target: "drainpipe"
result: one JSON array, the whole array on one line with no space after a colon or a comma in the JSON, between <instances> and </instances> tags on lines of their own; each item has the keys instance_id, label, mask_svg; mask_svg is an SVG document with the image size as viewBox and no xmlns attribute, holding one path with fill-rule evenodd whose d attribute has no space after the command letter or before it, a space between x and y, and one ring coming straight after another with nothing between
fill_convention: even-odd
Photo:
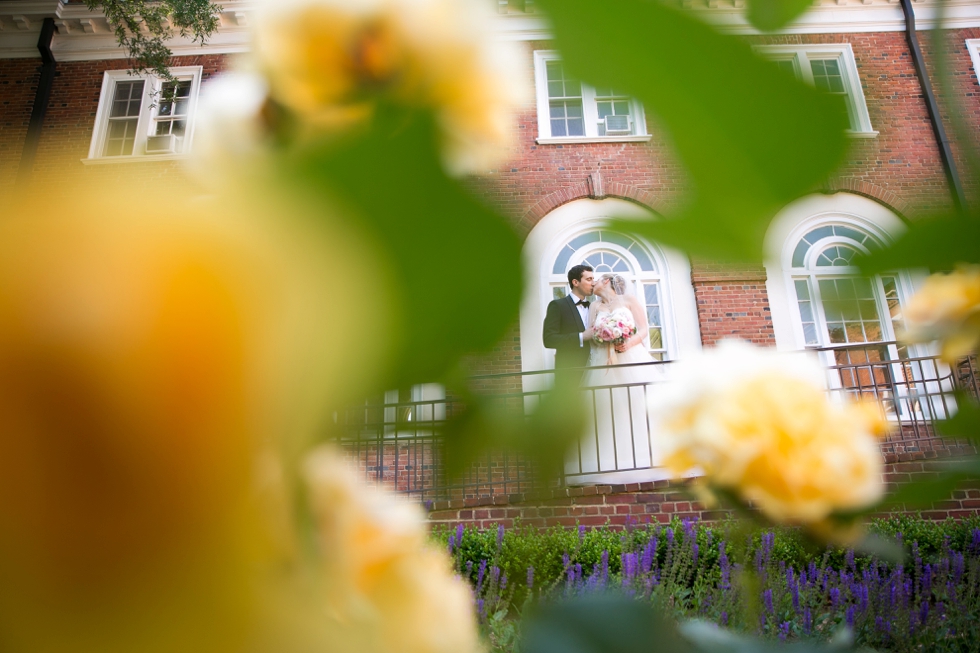
<instances>
[{"instance_id":1,"label":"drainpipe","mask_svg":"<svg viewBox=\"0 0 980 653\"><path fill-rule=\"evenodd\" d=\"M48 106L51 91L55 75L56 63L50 47L55 29L53 17L46 17L43 22L37 46L42 60L41 74L39 79L18 172L17 181L19 185L25 185L29 182L44 120Z\"/></svg>"},{"instance_id":2,"label":"drainpipe","mask_svg":"<svg viewBox=\"0 0 980 653\"><path fill-rule=\"evenodd\" d=\"M954 204L958 210L965 211L967 207L965 196L956 168L950 145L950 141L942 124L941 117L934 93L930 82L916 33L914 12L912 7L911 0L901 0L901 5L904 13L906 25L906 36L911 52L912 58L921 86L936 139L938 144L945 173L952 192Z\"/></svg>"}]
</instances>

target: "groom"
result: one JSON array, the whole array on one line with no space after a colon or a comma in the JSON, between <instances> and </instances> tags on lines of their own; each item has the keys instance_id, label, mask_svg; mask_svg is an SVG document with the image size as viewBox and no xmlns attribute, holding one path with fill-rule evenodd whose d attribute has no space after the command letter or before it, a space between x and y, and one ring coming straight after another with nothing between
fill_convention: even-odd
<instances>
[{"instance_id":1,"label":"groom","mask_svg":"<svg viewBox=\"0 0 980 653\"><path fill-rule=\"evenodd\" d=\"M592 330L587 328L589 308L589 303L586 298L593 293L594 276L593 268L587 265L576 265L570 269L567 276L571 291L566 297L551 301L548 305L543 327L543 337L545 348L556 349L555 368L583 367L588 364Z\"/></svg>"}]
</instances>

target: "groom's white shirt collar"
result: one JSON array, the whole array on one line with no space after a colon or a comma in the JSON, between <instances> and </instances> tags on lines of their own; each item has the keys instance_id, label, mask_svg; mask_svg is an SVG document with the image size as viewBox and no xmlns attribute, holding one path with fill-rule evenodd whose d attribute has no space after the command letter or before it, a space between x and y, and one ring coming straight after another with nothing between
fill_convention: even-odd
<instances>
[{"instance_id":1,"label":"groom's white shirt collar","mask_svg":"<svg viewBox=\"0 0 980 653\"><path fill-rule=\"evenodd\" d=\"M577 303L580 301L585 301L579 299L575 294L570 292L569 295L572 298L574 307L579 313L582 320L583 325L588 326L588 315L589 309L585 306ZM584 342L582 332L579 332L579 341L580 347L584 347Z\"/></svg>"}]
</instances>

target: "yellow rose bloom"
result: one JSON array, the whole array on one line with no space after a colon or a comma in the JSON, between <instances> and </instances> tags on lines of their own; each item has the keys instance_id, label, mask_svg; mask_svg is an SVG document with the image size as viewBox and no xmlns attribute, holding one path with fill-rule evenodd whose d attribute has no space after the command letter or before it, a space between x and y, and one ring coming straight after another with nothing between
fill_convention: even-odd
<instances>
[{"instance_id":1,"label":"yellow rose bloom","mask_svg":"<svg viewBox=\"0 0 980 653\"><path fill-rule=\"evenodd\" d=\"M836 511L850 511L872 505L883 497L882 460L875 436L884 432L885 422L877 408L833 403L825 392L822 369L816 361L801 357L787 357L738 342L726 341L700 359L681 364L676 379L651 401L651 415L660 422L664 456L663 464L677 475L699 469L710 485L730 491L759 508L769 518L778 523L815 525Z\"/></svg>"},{"instance_id":2,"label":"yellow rose bloom","mask_svg":"<svg viewBox=\"0 0 980 653\"><path fill-rule=\"evenodd\" d=\"M376 358L329 341L334 263L352 275L358 271L356 244L339 228L329 245L313 231L298 232L280 198L249 197L254 213L239 199L185 200L186 189L154 185L157 210L150 211L136 179L123 179L119 185L50 189L8 202L0 228L0 629L3 651L92 653L237 652L261 623L258 570L268 563L270 534L257 500L260 450L294 451L321 419L325 399L343 400L360 385ZM264 201L276 205L276 223L259 220ZM371 291L372 276L358 278ZM363 304L373 310L373 294Z\"/></svg>"},{"instance_id":3,"label":"yellow rose bloom","mask_svg":"<svg viewBox=\"0 0 980 653\"><path fill-rule=\"evenodd\" d=\"M905 310L907 331L901 336L904 341L911 343L919 343L937 340L942 342L941 358L949 364L976 350L980 340L980 265L960 265L950 274L934 274L927 278L920 290L911 297Z\"/></svg>"},{"instance_id":4,"label":"yellow rose bloom","mask_svg":"<svg viewBox=\"0 0 980 653\"><path fill-rule=\"evenodd\" d=\"M485 171L505 156L513 135L514 110L529 96L517 60L509 45L494 41L491 16L484 5L467 0L263 0L253 30L255 44L253 56L255 69L268 80L271 99L296 113L307 133L335 134L365 120L379 101L434 110L442 130L444 162L451 173L461 175Z\"/></svg>"},{"instance_id":5,"label":"yellow rose bloom","mask_svg":"<svg viewBox=\"0 0 980 653\"><path fill-rule=\"evenodd\" d=\"M358 477L334 451L322 447L307 459L306 476L317 523L328 582L328 614L334 621L342 646L333 650L363 653L474 653L481 650L477 632L472 593L467 585L452 573L450 560L445 552L427 541L425 520L419 505L359 481Z\"/></svg>"}]
</instances>

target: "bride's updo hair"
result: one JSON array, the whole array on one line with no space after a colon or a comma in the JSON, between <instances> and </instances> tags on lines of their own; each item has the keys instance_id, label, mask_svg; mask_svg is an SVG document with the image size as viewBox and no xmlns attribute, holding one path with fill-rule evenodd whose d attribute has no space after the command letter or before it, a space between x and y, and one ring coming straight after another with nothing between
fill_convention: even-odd
<instances>
[{"instance_id":1,"label":"bride's updo hair","mask_svg":"<svg viewBox=\"0 0 980 653\"><path fill-rule=\"evenodd\" d=\"M602 274L601 280L609 279L611 282L611 286L617 295L626 295L627 284L625 278L619 275L610 273Z\"/></svg>"}]
</instances>

